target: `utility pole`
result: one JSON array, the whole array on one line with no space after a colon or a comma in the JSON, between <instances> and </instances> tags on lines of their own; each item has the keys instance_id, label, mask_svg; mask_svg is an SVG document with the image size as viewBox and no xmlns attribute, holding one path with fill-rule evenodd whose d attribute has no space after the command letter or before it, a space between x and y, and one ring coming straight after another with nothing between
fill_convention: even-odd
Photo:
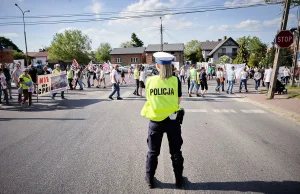
<instances>
[{"instance_id":1,"label":"utility pole","mask_svg":"<svg viewBox=\"0 0 300 194\"><path fill-rule=\"evenodd\" d=\"M163 52L163 30L162 21L162 17L160 17L161 21L160 34L161 32L161 52Z\"/></svg>"},{"instance_id":2,"label":"utility pole","mask_svg":"<svg viewBox=\"0 0 300 194\"><path fill-rule=\"evenodd\" d=\"M274 61L274 63L273 70L270 82L270 87L268 90L267 99L273 99L276 88L277 77L279 68L280 60L279 56L281 55L281 48L278 46L276 50ZM292 0L285 0L284 8L281 23L281 29L279 30L286 30L286 26L287 26L289 12L291 1Z\"/></svg>"},{"instance_id":3,"label":"utility pole","mask_svg":"<svg viewBox=\"0 0 300 194\"><path fill-rule=\"evenodd\" d=\"M291 86L293 86L295 82L294 79L295 81L295 72L297 67L298 61L298 56L300 37L300 25L299 12L299 8L298 10L298 26L297 31L293 32L295 33L297 38L296 37L295 43L296 45L294 49L294 57L293 72L291 78L292 79L290 85Z\"/></svg>"}]
</instances>

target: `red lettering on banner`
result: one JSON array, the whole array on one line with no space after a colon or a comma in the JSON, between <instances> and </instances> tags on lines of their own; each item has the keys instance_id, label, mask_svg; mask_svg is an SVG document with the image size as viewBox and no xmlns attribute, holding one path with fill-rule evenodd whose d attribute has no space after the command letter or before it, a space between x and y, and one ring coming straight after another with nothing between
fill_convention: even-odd
<instances>
[{"instance_id":1,"label":"red lettering on banner","mask_svg":"<svg viewBox=\"0 0 300 194\"><path fill-rule=\"evenodd\" d=\"M39 80L39 84L43 84L43 78L40 78Z\"/></svg>"},{"instance_id":2,"label":"red lettering on banner","mask_svg":"<svg viewBox=\"0 0 300 194\"><path fill-rule=\"evenodd\" d=\"M49 77L48 76L46 77L41 77L39 80L39 84L42 84L50 82L49 81Z\"/></svg>"}]
</instances>

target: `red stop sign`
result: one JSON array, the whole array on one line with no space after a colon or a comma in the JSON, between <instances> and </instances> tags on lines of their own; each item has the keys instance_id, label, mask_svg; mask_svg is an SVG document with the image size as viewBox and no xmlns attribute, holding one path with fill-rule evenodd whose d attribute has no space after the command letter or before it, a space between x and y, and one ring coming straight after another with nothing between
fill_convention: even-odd
<instances>
[{"instance_id":1,"label":"red stop sign","mask_svg":"<svg viewBox=\"0 0 300 194\"><path fill-rule=\"evenodd\" d=\"M291 31L285 30L280 31L276 36L275 41L275 42L278 46L282 48L286 48L292 45L293 43L293 35Z\"/></svg>"}]
</instances>

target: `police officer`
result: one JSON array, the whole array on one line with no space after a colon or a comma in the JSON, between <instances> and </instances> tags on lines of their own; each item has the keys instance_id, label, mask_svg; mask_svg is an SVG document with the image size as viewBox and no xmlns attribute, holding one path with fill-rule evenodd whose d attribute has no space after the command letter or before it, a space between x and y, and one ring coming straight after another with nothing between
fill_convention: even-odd
<instances>
[{"instance_id":1,"label":"police officer","mask_svg":"<svg viewBox=\"0 0 300 194\"><path fill-rule=\"evenodd\" d=\"M158 157L160 153L160 149L163 135L166 131L168 139L171 157L176 180L176 186L181 188L182 183L183 164L184 160L182 156L181 149L183 142L181 135L181 124L176 120L178 112L180 109L179 105L181 101L182 92L181 91L181 84L178 77L172 76L172 65L171 63L174 57L173 55L163 52L158 52L153 54L156 59L156 67L159 71L159 75L147 78L146 83L146 96L147 100L141 112L142 116L150 119L148 137L147 141L148 145L148 151L146 165L146 181L149 187L153 189L153 181L158 162Z\"/></svg>"}]
</instances>

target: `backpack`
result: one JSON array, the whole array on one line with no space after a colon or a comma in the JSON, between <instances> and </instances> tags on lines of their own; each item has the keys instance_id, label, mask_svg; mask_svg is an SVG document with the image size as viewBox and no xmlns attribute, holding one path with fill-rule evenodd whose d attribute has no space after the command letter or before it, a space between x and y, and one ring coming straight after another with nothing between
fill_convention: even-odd
<instances>
[{"instance_id":1,"label":"backpack","mask_svg":"<svg viewBox=\"0 0 300 194\"><path fill-rule=\"evenodd\" d=\"M200 72L199 77L200 80L204 79L203 78L203 72Z\"/></svg>"}]
</instances>

